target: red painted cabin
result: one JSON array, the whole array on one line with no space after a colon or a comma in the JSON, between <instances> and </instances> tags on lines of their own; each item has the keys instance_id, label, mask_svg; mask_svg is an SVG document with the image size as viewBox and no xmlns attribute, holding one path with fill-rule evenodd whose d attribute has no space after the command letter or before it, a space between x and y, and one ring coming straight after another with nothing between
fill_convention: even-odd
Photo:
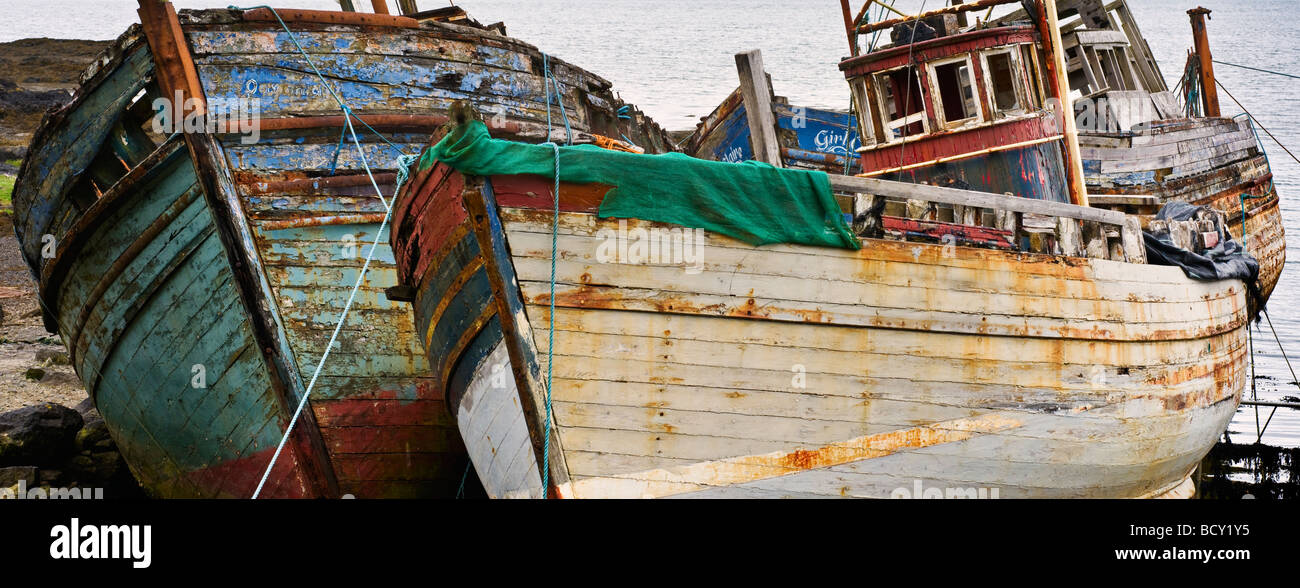
<instances>
[{"instance_id":1,"label":"red painted cabin","mask_svg":"<svg viewBox=\"0 0 1300 588\"><path fill-rule=\"evenodd\" d=\"M886 179L949 186L1049 200L1069 202L1060 122L1046 89L1038 33L1033 26L1013 25L944 35L911 44L901 43L842 61L840 67L851 85L861 121L862 147L858 149L864 174Z\"/></svg>"}]
</instances>

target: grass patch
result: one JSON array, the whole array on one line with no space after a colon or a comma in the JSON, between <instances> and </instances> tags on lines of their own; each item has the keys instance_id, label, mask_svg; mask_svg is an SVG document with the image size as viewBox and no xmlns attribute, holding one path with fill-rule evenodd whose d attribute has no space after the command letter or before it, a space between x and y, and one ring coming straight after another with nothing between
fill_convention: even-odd
<instances>
[{"instance_id":1,"label":"grass patch","mask_svg":"<svg viewBox=\"0 0 1300 588\"><path fill-rule=\"evenodd\" d=\"M6 163L14 167L20 167L22 163L22 159L13 159L11 160L7 160Z\"/></svg>"},{"instance_id":2,"label":"grass patch","mask_svg":"<svg viewBox=\"0 0 1300 588\"><path fill-rule=\"evenodd\" d=\"M12 211L12 193L14 188L15 180L14 176L0 175L0 210L8 211Z\"/></svg>"}]
</instances>

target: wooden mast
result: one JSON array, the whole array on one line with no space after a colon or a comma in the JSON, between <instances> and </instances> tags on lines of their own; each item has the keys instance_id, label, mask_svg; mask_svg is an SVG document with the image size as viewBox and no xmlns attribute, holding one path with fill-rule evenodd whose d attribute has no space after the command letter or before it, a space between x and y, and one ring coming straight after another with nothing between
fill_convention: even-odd
<instances>
[{"instance_id":1,"label":"wooden mast","mask_svg":"<svg viewBox=\"0 0 1300 588\"><path fill-rule=\"evenodd\" d=\"M1202 88L1202 97L1205 117L1221 117L1220 105L1218 97L1214 67L1206 26L1206 20L1212 12L1208 9L1199 7L1188 11L1191 18L1196 51L1199 62L1199 75Z\"/></svg>"},{"instance_id":2,"label":"wooden mast","mask_svg":"<svg viewBox=\"0 0 1300 588\"><path fill-rule=\"evenodd\" d=\"M1066 171L1071 203L1081 206L1088 206L1088 200L1073 105L1070 96L1070 89L1056 4L1056 0L1043 0L1039 3L1042 10L1039 20L1044 44L1050 44L1049 72L1054 90L1062 111Z\"/></svg>"}]
</instances>

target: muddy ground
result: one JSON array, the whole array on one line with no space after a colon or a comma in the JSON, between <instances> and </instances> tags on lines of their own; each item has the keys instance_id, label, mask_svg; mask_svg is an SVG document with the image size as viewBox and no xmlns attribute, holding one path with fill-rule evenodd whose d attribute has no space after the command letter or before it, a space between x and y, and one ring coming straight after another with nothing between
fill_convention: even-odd
<instances>
[{"instance_id":1,"label":"muddy ground","mask_svg":"<svg viewBox=\"0 0 1300 588\"><path fill-rule=\"evenodd\" d=\"M0 373L0 412L48 401L73 408L87 397L81 383L67 361L67 354L58 337L46 332L36 296L36 285L21 256L9 209L0 211ZM46 39L26 39L0 44L0 175L14 176L17 170L10 160L21 159L44 113L63 104L69 99L81 73L108 46L108 42Z\"/></svg>"},{"instance_id":2,"label":"muddy ground","mask_svg":"<svg viewBox=\"0 0 1300 588\"><path fill-rule=\"evenodd\" d=\"M10 216L0 212L0 309L4 310L0 324L0 413L43 402L52 402L73 408L87 397L81 382L68 364L66 352L58 337L46 332L36 297L36 286L20 255Z\"/></svg>"},{"instance_id":3,"label":"muddy ground","mask_svg":"<svg viewBox=\"0 0 1300 588\"><path fill-rule=\"evenodd\" d=\"M20 158L45 112L66 102L83 71L109 45L109 41L85 41L40 38L26 39L0 44L0 162Z\"/></svg>"}]
</instances>

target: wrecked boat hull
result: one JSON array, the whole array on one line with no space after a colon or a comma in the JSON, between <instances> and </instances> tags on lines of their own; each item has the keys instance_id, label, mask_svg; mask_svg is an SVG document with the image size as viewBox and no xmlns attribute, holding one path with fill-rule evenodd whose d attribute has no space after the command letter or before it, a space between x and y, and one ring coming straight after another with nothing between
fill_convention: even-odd
<instances>
[{"instance_id":1,"label":"wrecked boat hull","mask_svg":"<svg viewBox=\"0 0 1300 588\"><path fill-rule=\"evenodd\" d=\"M840 174L860 171L860 164L855 154L860 142L855 119L845 112L791 105L783 98L773 96L773 112L784 165L791 168L815 169ZM702 159L730 162L754 160L747 115L741 92L738 88L710 114L702 119L685 147L687 154Z\"/></svg>"},{"instance_id":2,"label":"wrecked boat hull","mask_svg":"<svg viewBox=\"0 0 1300 588\"><path fill-rule=\"evenodd\" d=\"M1177 267L867 239L861 252L778 244L757 248L710 233L701 247L701 266L620 264L599 259L601 230L673 228L638 220L598 219L587 186L562 186L557 268L550 495L573 498L710 497L897 497L930 490L1014 497L1147 497L1178 489L1230 420L1246 383L1246 299L1241 281L1193 282ZM416 320L429 345L428 356L458 416L457 424L485 489L493 497L542 496L539 470L550 310L551 196L548 178L472 178L438 165L418 175L396 204L399 279L417 287ZM459 235L457 245L433 235Z\"/></svg>"},{"instance_id":3,"label":"wrecked boat hull","mask_svg":"<svg viewBox=\"0 0 1300 588\"><path fill-rule=\"evenodd\" d=\"M1211 207L1223 213L1231 233L1260 263L1260 290L1266 301L1277 284L1285 264L1285 236L1278 195L1269 163L1255 130L1248 120L1217 118L1197 118L1138 125L1128 132L1081 133L1079 138L1089 194L1123 196L1156 196L1161 204L1176 201Z\"/></svg>"},{"instance_id":4,"label":"wrecked boat hull","mask_svg":"<svg viewBox=\"0 0 1300 588\"><path fill-rule=\"evenodd\" d=\"M374 259L301 417L261 495L268 497L421 497L454 495L466 477L467 456L406 304L389 299L385 289L397 285L394 260L382 222L386 212L365 170L367 163L384 198L392 198L399 153L418 153L456 99L469 100L493 117L492 128L522 140L545 140L542 54L522 42L479 28L377 15L332 12L284 11L281 15L361 119L385 134L392 146L356 123L365 162L350 141L338 148L344 117L268 11L186 11L177 16L163 3L162 24L184 42L161 47L139 25L130 29L86 75L72 104L47 119L33 143L14 192L15 224L25 257L39 281L48 324L67 344L72 361L136 478L151 495L162 497L251 497L310 382L374 240ZM229 127L166 135L151 133L152 100L190 89L168 86L178 56L188 56L197 90L210 106L250 100L260 109L256 142ZM666 138L634 109L622 120L608 82L559 60L549 60L576 132L622 131L652 149Z\"/></svg>"}]
</instances>

